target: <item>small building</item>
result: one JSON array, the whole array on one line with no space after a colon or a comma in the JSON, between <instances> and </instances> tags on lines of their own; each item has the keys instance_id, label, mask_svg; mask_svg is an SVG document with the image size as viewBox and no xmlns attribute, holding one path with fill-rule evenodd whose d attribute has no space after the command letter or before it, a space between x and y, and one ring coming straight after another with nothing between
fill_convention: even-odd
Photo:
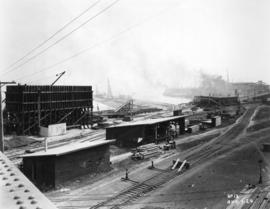
<instances>
[{"instance_id":1,"label":"small building","mask_svg":"<svg viewBox=\"0 0 270 209\"><path fill-rule=\"evenodd\" d=\"M58 124L51 124L47 126L49 127L46 127L40 126L40 133L39 131L40 136L46 137L57 136L66 134L66 123L60 123Z\"/></svg>"},{"instance_id":2,"label":"small building","mask_svg":"<svg viewBox=\"0 0 270 209\"><path fill-rule=\"evenodd\" d=\"M172 136L172 129L175 130L174 136L185 133L185 117L183 114L182 116L166 117L167 118L150 119L139 121L128 122L114 126L106 128L106 139L108 140L112 139L116 139L116 144L119 146L130 147L134 147L139 145L156 142L157 143L160 141L168 139Z\"/></svg>"},{"instance_id":3,"label":"small building","mask_svg":"<svg viewBox=\"0 0 270 209\"><path fill-rule=\"evenodd\" d=\"M60 147L50 149L34 153L28 154L23 155L23 173L39 188L43 190L54 188L68 181L76 178L81 176L93 173L105 172L110 170L110 154L109 145L116 140L102 140L96 141L72 144Z\"/></svg>"},{"instance_id":4,"label":"small building","mask_svg":"<svg viewBox=\"0 0 270 209\"><path fill-rule=\"evenodd\" d=\"M221 117L219 116L215 116L211 118L212 122L212 126L215 127L220 126L222 122L221 121Z\"/></svg>"}]
</instances>

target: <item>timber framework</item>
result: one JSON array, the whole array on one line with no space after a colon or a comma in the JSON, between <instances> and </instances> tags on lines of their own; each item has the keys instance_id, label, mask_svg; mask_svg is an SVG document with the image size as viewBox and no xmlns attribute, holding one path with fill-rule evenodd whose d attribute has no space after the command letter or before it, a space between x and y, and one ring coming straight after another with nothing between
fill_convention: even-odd
<instances>
[{"instance_id":1,"label":"timber framework","mask_svg":"<svg viewBox=\"0 0 270 209\"><path fill-rule=\"evenodd\" d=\"M80 127L89 128L92 123L93 97L92 86L56 86L42 85L38 86L30 85L21 85L13 86L7 86L6 95L5 125L6 132L10 133L15 132L18 134L28 135L33 134L38 134L41 126L45 127L51 124L66 123L67 127Z\"/></svg>"}]
</instances>

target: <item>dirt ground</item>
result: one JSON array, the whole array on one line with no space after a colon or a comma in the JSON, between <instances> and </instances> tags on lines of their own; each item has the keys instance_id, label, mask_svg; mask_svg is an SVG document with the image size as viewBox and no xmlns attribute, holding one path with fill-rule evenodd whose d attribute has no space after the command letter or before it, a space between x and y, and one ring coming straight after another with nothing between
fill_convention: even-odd
<instances>
[{"instance_id":1,"label":"dirt ground","mask_svg":"<svg viewBox=\"0 0 270 209\"><path fill-rule=\"evenodd\" d=\"M257 148L253 143L229 155L225 155L218 159L212 164L205 167L199 168L189 172L189 175L181 176L178 177L159 190L149 195L139 202L132 203L126 208L136 208L151 209L155 208L166 209L176 208L201 209L211 208L216 209L223 209L227 207L229 202L237 195L239 195L241 190L248 184L257 184L259 179L259 171L258 160L261 159L261 155Z\"/></svg>"},{"instance_id":2,"label":"dirt ground","mask_svg":"<svg viewBox=\"0 0 270 209\"><path fill-rule=\"evenodd\" d=\"M69 191L76 190L86 185L90 185L96 182L101 181L105 178L112 178L124 176L125 169L129 169L130 171L135 170L142 167L146 167L150 165L150 159L146 159L139 161L135 161L128 157L128 158L120 161L112 165L112 169L110 172L106 173L91 174L79 177L62 185L60 185L53 191L48 191L47 194L49 196L57 196L61 197L63 195L62 191ZM208 132L205 132L201 134L186 135L185 138L182 137L176 140L177 148L176 150L166 151L160 156L156 157L155 162L163 159L178 152L182 152L187 151L188 153L188 149L210 141L221 134L225 129L215 129ZM112 145L111 150L111 157L117 154L121 154L129 151L124 148L119 149ZM159 145L161 146L164 144L162 143Z\"/></svg>"},{"instance_id":3,"label":"dirt ground","mask_svg":"<svg viewBox=\"0 0 270 209\"><path fill-rule=\"evenodd\" d=\"M256 115L253 119L253 120L257 121L255 120L259 120L268 119L269 121L270 117L270 106L261 106L258 111Z\"/></svg>"},{"instance_id":4,"label":"dirt ground","mask_svg":"<svg viewBox=\"0 0 270 209\"><path fill-rule=\"evenodd\" d=\"M175 151L166 153L155 161L156 170L146 169L150 164L149 160L136 163L129 160L125 160L117 164L111 172L103 175L95 176L89 176L72 185L67 186L55 191L49 192L45 194L60 208L87 208L107 200L115 196L125 190L162 172L171 165L173 159L192 159L191 169L173 178L168 182L151 192L144 193L136 200L125 203L121 208L165 209L180 208L192 209L229 208L232 202L237 196L242 194L243 189L249 184L257 186L259 178L259 165L258 160L263 159L263 177L264 183L269 181L267 176L270 171L268 160L270 156L260 151L261 143L270 141L270 128L256 129L251 132L246 132L247 128L252 126L256 123L267 120L264 116L265 112L268 108L264 108L262 113L260 108L251 107L251 109L229 129L220 129L218 132L212 131L210 135L205 133L201 135L182 138ZM130 168L130 177L131 181L121 181L120 178L124 176L124 168ZM196 161L196 158L203 160Z\"/></svg>"},{"instance_id":5,"label":"dirt ground","mask_svg":"<svg viewBox=\"0 0 270 209\"><path fill-rule=\"evenodd\" d=\"M235 142L236 149L211 159L207 162L191 170L171 181L163 187L148 195L138 201L129 204L124 208L134 208L151 209L155 208L162 209L182 208L189 209L211 209L240 208L244 207L248 208L257 201L259 206L262 204L259 195L251 194L240 207L230 207L233 200L240 196L248 184L255 185L261 190L267 188L270 190L269 184L270 162L270 153L264 153L261 151L262 143L270 142L270 127L257 128L259 129L254 128L253 132L246 132L245 130ZM256 124L269 119L270 111L269 107L257 108L252 118ZM263 184L258 184L259 180L259 165L258 161L263 159L262 170ZM240 145L247 144L243 146ZM267 208L268 206L262 208Z\"/></svg>"},{"instance_id":6,"label":"dirt ground","mask_svg":"<svg viewBox=\"0 0 270 209\"><path fill-rule=\"evenodd\" d=\"M260 130L263 129L270 127L270 106L260 106L257 111L251 122L251 124L248 128L247 131L250 132L255 132Z\"/></svg>"}]
</instances>

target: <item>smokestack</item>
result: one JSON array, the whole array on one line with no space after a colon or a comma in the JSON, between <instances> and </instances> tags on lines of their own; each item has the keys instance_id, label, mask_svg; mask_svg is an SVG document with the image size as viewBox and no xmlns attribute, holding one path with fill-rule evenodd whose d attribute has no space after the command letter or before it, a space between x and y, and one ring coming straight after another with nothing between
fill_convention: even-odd
<instances>
[{"instance_id":1,"label":"smokestack","mask_svg":"<svg viewBox=\"0 0 270 209\"><path fill-rule=\"evenodd\" d=\"M44 144L45 152L47 152L48 148L47 137L44 139Z\"/></svg>"},{"instance_id":2,"label":"smokestack","mask_svg":"<svg viewBox=\"0 0 270 209\"><path fill-rule=\"evenodd\" d=\"M231 82L230 81L229 77L229 73L228 69L226 69L227 73L227 83Z\"/></svg>"}]
</instances>

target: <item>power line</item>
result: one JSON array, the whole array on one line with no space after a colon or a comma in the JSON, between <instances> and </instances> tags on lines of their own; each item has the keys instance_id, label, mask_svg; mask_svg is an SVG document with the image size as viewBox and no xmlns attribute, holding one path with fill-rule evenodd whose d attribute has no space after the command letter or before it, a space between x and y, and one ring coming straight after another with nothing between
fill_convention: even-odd
<instances>
[{"instance_id":1,"label":"power line","mask_svg":"<svg viewBox=\"0 0 270 209\"><path fill-rule=\"evenodd\" d=\"M41 47L54 37L61 32L71 24L82 16L91 9L102 0L99 0L89 6L87 9L82 12L77 16L71 20L50 36L45 40L33 48L20 58L10 65L5 69L3 70L7 70L9 69L25 58L33 52L40 48Z\"/></svg>"},{"instance_id":2,"label":"power line","mask_svg":"<svg viewBox=\"0 0 270 209\"><path fill-rule=\"evenodd\" d=\"M90 18L88 19L77 27L65 35L63 36L52 44L47 47L41 51L39 52L35 55L29 58L24 62L23 62L17 66L12 68L8 71L2 74L7 74L21 67L37 57L45 52L49 49L65 39L79 29L103 13L115 5L120 0L116 0L114 1L103 9Z\"/></svg>"},{"instance_id":3,"label":"power line","mask_svg":"<svg viewBox=\"0 0 270 209\"><path fill-rule=\"evenodd\" d=\"M87 52L90 50L103 45L116 39L122 35L130 31L135 28L139 27L139 26L144 24L151 20L157 16L163 13L169 9L171 9L172 8L167 8L151 16L149 16L138 22L127 27L121 31L113 35L109 38L92 45L92 46L89 47L81 50L74 54L62 60L51 65L40 70L35 72L28 75L25 75L17 79L20 80L24 78L29 78L29 76L33 77L32 76L41 72L46 71L57 66L62 64ZM173 8L175 8L174 6Z\"/></svg>"},{"instance_id":4,"label":"power line","mask_svg":"<svg viewBox=\"0 0 270 209\"><path fill-rule=\"evenodd\" d=\"M34 85L32 84L37 83L41 81L45 81L52 80L50 79L57 77L54 75L48 75L47 77L46 75L44 79L44 77L40 79L31 81L27 84Z\"/></svg>"}]
</instances>

